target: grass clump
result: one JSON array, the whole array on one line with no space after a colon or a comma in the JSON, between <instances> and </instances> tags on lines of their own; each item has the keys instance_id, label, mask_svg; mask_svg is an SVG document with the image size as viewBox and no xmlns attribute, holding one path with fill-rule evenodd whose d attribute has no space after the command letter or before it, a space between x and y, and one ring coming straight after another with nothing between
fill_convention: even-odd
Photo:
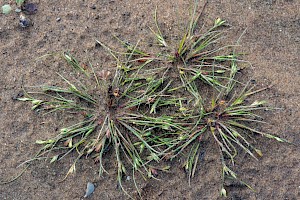
<instances>
[{"instance_id":1,"label":"grass clump","mask_svg":"<svg viewBox=\"0 0 300 200\"><path fill-rule=\"evenodd\" d=\"M75 171L76 162L83 156L93 157L99 164L99 176L106 172L103 162L109 151L114 152L119 187L129 196L122 184L123 177L131 168L135 186L140 195L135 176L137 172L144 178L151 177L155 178L156 170L166 170L170 167L157 167L156 163L160 163L164 159L175 159L179 157L185 157L184 167L190 180L195 174L201 153L200 149L202 140L207 140L217 145L220 151L222 173L221 195L226 196L227 192L224 186L224 181L226 177L238 179L236 173L229 168L234 164L239 151L244 151L254 158L262 156L262 152L251 144L251 134L256 134L282 142L286 141L278 137L253 128L253 124L264 123L257 111L269 109L264 100L255 100L250 103L249 97L268 88L254 90L253 86L239 82L236 78L239 69L239 63L244 62L238 58L240 54L235 49L238 43L233 45L223 45L219 42L224 41L223 26L227 23L218 17L207 31L198 30L198 23L201 13L197 14L198 6L196 1L187 28L177 46L173 46L164 38L158 25L156 9L154 15L155 28L150 29L161 48L154 53L145 52L138 42L134 45L115 37L125 48L124 52L115 51L101 42L97 41L103 48L109 52L116 61L116 67L114 72L96 69L92 65L85 69L70 53L64 53L62 57L82 79L70 80L63 76L58 74L65 86L45 86L35 87L35 91L26 92L26 96L18 100L31 102L33 110L42 110L47 112L64 111L74 114L82 114L79 123L61 129L59 133L53 138L37 141L42 147L34 159L48 158L51 163L61 160L71 152L77 152L78 156L69 170L67 175ZM235 91L242 87L242 92ZM174 48L176 52L170 53Z\"/></svg>"},{"instance_id":2,"label":"grass clump","mask_svg":"<svg viewBox=\"0 0 300 200\"><path fill-rule=\"evenodd\" d=\"M172 134L172 128L177 128L176 124L171 123L172 119L164 116L155 117L145 114L154 112L158 107L173 104L176 100L171 100L165 101L161 99L163 90L169 86L159 90L162 81L150 80L142 85L134 83L122 70L117 69L113 78L111 78L111 71L102 70L97 75L92 66L90 66L91 75L87 70L83 68L75 58L69 54L64 53L62 57L67 61L67 63L85 79L93 79L91 85L86 85L78 79L76 84L59 74L57 75L66 83L66 87L58 86L46 86L34 87L40 91L34 91L26 92L26 96L18 99L21 101L28 101L32 103L32 110L45 111L49 113L57 111L66 111L72 114L77 114L82 115L81 121L68 127L62 128L56 137L45 140L39 140L35 142L43 146L33 160L38 159L49 158L51 163L61 160L71 152L77 152L78 156L69 170L67 175L75 171L76 162L83 156L89 156L95 159L99 164L99 175L102 175L106 171L103 165L103 158L109 150L113 150L115 154L118 176L119 185L126 194L122 184L122 176L127 173L126 165L131 164L133 177L136 172L140 172L144 176L152 177L152 170L157 168L150 165L151 161L157 161L166 154L165 149L169 146L169 141L158 138L154 136L156 131L161 130L166 130L167 134ZM96 88L104 99L98 97L94 94L89 94L90 88ZM134 96L138 89L144 89L144 92L138 96ZM149 110L146 106L150 101L154 101Z\"/></svg>"}]
</instances>

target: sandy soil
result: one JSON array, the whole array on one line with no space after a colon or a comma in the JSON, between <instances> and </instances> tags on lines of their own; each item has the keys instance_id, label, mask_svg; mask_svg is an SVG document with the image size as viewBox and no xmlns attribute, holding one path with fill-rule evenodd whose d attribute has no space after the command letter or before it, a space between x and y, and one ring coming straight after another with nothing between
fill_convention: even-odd
<instances>
[{"instance_id":1,"label":"sandy soil","mask_svg":"<svg viewBox=\"0 0 300 200\"><path fill-rule=\"evenodd\" d=\"M95 38L114 46L113 33L134 42L140 37L146 42L150 37L149 26L154 26L152 15L157 4L160 25L170 41L180 35L188 18L189 1L129 0L92 0L34 1L38 6L38 13L29 17L33 23L32 27L24 28L18 27L18 14L0 15L0 59L1 63L0 82L0 179L5 179L21 171L17 166L34 155L38 148L33 141L55 135L57 129L64 125L63 116L57 115L44 116L31 111L29 105L15 100L24 85L37 85L59 81L55 73L64 71L64 65L58 61L52 60L46 62L36 61L35 59L50 52L70 50L85 63L89 58L94 66L114 67L109 56L95 45ZM296 145L289 145L266 139L258 139L257 144L265 154L258 162L246 156L239 158L236 169L242 179L253 186L256 192L234 184L228 184L229 199L257 199L262 200L273 199L300 200L300 138L299 133L300 103L300 2L296 0L209 0L201 20L208 23L218 17L227 20L231 27L228 37L228 42L234 42L246 28L246 31L241 41L241 51L247 53L243 58L251 62L254 68L243 71L245 77L254 79L259 86L274 84L272 88L259 96L265 98L271 105L282 109L265 113L264 117L269 123L263 130L287 139ZM89 199L128 199L117 187L116 173L112 168L109 173L100 179L97 175L97 166L90 160L82 160L77 167L77 173L61 183L59 182L65 175L72 161L71 157L53 165L42 162L35 163L18 179L10 184L0 185L0 199L82 199L88 181L94 182L96 186L95 192ZM151 180L142 184L144 199L219 199L220 172L216 147L211 147L207 151L204 161L199 168L196 176L189 185L185 174L176 161L171 164L175 167L169 173L159 174L160 181ZM130 181L125 185L129 188L133 187ZM11 1L0 0L0 5Z\"/></svg>"}]
</instances>

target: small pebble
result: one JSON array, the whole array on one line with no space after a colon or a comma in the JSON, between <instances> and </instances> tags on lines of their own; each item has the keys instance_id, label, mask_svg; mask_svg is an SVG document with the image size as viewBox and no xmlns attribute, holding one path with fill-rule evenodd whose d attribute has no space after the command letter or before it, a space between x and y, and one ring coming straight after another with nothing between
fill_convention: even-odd
<instances>
[{"instance_id":1,"label":"small pebble","mask_svg":"<svg viewBox=\"0 0 300 200\"><path fill-rule=\"evenodd\" d=\"M6 4L2 6L2 13L5 14L9 14L10 13L12 9L10 5L8 4Z\"/></svg>"},{"instance_id":2,"label":"small pebble","mask_svg":"<svg viewBox=\"0 0 300 200\"><path fill-rule=\"evenodd\" d=\"M93 183L89 182L87 184L86 192L84 196L84 198L86 198L90 196L94 191L95 188Z\"/></svg>"},{"instance_id":3,"label":"small pebble","mask_svg":"<svg viewBox=\"0 0 300 200\"><path fill-rule=\"evenodd\" d=\"M25 28L29 26L30 24L30 20L27 18L22 14L20 14L19 23L22 28Z\"/></svg>"},{"instance_id":4,"label":"small pebble","mask_svg":"<svg viewBox=\"0 0 300 200\"><path fill-rule=\"evenodd\" d=\"M18 8L17 9L16 7L15 12L20 13L22 10Z\"/></svg>"},{"instance_id":5,"label":"small pebble","mask_svg":"<svg viewBox=\"0 0 300 200\"><path fill-rule=\"evenodd\" d=\"M56 18L57 23L58 22L61 21L61 18Z\"/></svg>"}]
</instances>

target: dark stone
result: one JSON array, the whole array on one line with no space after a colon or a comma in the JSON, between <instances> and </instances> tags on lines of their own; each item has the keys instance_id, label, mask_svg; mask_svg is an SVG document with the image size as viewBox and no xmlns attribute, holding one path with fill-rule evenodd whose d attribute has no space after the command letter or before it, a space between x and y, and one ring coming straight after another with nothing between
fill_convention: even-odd
<instances>
[{"instance_id":1,"label":"dark stone","mask_svg":"<svg viewBox=\"0 0 300 200\"><path fill-rule=\"evenodd\" d=\"M29 14L30 15L35 14L38 10L37 5L33 3L27 3L22 6L22 10L25 14Z\"/></svg>"}]
</instances>

